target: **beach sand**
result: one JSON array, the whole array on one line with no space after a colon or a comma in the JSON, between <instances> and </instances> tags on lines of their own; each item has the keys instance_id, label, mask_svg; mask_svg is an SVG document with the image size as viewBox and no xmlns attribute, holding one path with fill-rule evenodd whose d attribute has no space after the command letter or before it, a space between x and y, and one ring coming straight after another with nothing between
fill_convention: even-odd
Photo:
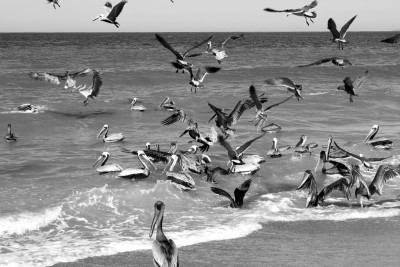
<instances>
[{"instance_id":1,"label":"beach sand","mask_svg":"<svg viewBox=\"0 0 400 267\"><path fill-rule=\"evenodd\" d=\"M208 242L179 248L180 266L305 266L374 266L378 264L382 266L400 266L400 230L399 217L383 219L369 220L339 221L309 221L287 222L274 222L263 225L263 229L242 238L228 240ZM110 256L86 258L72 263L60 263L53 266L57 267L110 266L152 266L152 252L147 250L132 252L128 252Z\"/></svg>"}]
</instances>

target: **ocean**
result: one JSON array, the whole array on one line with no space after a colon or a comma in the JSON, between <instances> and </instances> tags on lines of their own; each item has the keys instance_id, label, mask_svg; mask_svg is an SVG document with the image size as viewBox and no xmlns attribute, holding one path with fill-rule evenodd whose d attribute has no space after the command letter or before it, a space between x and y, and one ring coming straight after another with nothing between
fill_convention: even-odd
<instances>
[{"instance_id":1,"label":"ocean","mask_svg":"<svg viewBox=\"0 0 400 267\"><path fill-rule=\"evenodd\" d=\"M276 235L286 236L285 225L297 223L300 231L307 230L307 222L312 221L317 233L332 223L338 231L358 222L363 225L400 224L400 177L395 177L385 184L382 196L374 195L365 208L361 208L353 190L349 201L336 191L328 197L323 205L315 208L305 208L307 193L295 190L302 180L304 171L310 169L314 172L319 190L340 177L322 174L321 168L314 171L320 152L330 136L345 149L371 157L391 157L382 162L374 163L374 170L360 169L369 184L380 163L399 164L400 95L399 82L400 63L399 46L378 42L394 34L390 32L348 32L349 44L340 52L328 32L265 33L245 33L244 38L229 42L226 48L228 56L220 65L210 54L190 59L195 65L221 67L221 71L206 76L204 88L191 93L188 73L177 73L170 63L176 58L156 40L154 33L0 33L0 130L6 133L9 122L18 139L15 143L0 141L0 266L48 266L61 262L70 262L89 257L150 249L154 238L148 238L156 200L162 200L166 205L163 226L166 236L173 239L179 247L211 241L244 237L272 224ZM231 192L245 180L253 178L242 209L229 209L229 200L213 193L203 175L192 174L198 190L182 191L166 180L161 162L147 179L133 181L116 178L116 174L99 175L92 166L103 151L111 154L109 163L117 163L123 168L141 166L136 156L120 152L120 146L133 150L145 149L146 142L160 145L160 150L167 150L172 141L178 142L179 150L186 150L192 145L188 136L178 137L188 126L181 122L166 127L160 122L173 113L157 107L167 95L193 119L199 123L199 129L207 133L216 123L207 121L213 114L208 102L218 107L232 109L239 99L249 98L249 86L253 84L259 94L266 93L270 105L290 96L284 88L267 86L263 80L275 77L287 77L303 86L303 100L293 99L268 111L268 123L278 123L282 128L278 133L268 133L249 148L248 153L262 155L267 159L256 174L243 176L239 174L217 177L215 186ZM99 95L86 106L82 106L83 96L59 85L32 80L28 72L54 72L77 71L85 68L100 70L103 83ZM160 33L173 47L182 52L192 45L212 35L215 43L221 42L233 33ZM279 145L295 145L302 134L308 136L307 143L318 143L312 154L299 155L288 150L281 158L268 158L266 154L276 136ZM249 120L254 119L255 109L244 113L235 127L237 136L229 141L235 147L261 134ZM351 103L347 94L336 90L346 76L357 77L366 70L370 72L367 80ZM374 123L380 126L379 134L395 141L391 150L375 149L362 143ZM206 154L212 159L212 165L225 167L228 160L226 149L215 143ZM347 57L353 65L342 69L330 63L304 68L296 67L334 56ZM126 139L118 143L105 143L96 137L104 124L109 124L110 133L123 133ZM39 107L39 113L19 112L17 107L25 102ZM130 110L130 100L136 96L147 109L143 112ZM356 238L360 233L350 232L348 237L368 255L368 247ZM313 240L314 249L324 245L324 240ZM389 249L399 251L399 243ZM205 51L206 45L192 52ZM348 163L358 163L353 159L347 159Z\"/></svg>"}]
</instances>

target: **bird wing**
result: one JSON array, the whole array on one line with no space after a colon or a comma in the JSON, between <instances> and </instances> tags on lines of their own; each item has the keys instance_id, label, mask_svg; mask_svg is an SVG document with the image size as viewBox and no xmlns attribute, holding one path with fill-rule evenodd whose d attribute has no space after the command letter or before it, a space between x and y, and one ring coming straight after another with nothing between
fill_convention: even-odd
<instances>
[{"instance_id":1,"label":"bird wing","mask_svg":"<svg viewBox=\"0 0 400 267\"><path fill-rule=\"evenodd\" d=\"M211 40L213 36L212 35L205 40L197 44L190 48L184 53L183 54L183 58L185 58L190 51L201 46L206 43L210 40Z\"/></svg>"},{"instance_id":2,"label":"bird wing","mask_svg":"<svg viewBox=\"0 0 400 267\"><path fill-rule=\"evenodd\" d=\"M310 64L297 66L300 67L306 67L315 65L319 65L327 62L332 61L333 58L332 57L330 58L322 59L312 63Z\"/></svg>"},{"instance_id":3,"label":"bird wing","mask_svg":"<svg viewBox=\"0 0 400 267\"><path fill-rule=\"evenodd\" d=\"M227 198L231 201L231 204L234 204L235 202L235 201L229 193L222 189L215 187L210 187L211 191L219 195L223 196Z\"/></svg>"},{"instance_id":4,"label":"bird wing","mask_svg":"<svg viewBox=\"0 0 400 267\"><path fill-rule=\"evenodd\" d=\"M249 89L250 96L254 103L257 109L258 110L262 110L262 105L259 99L258 98L257 94L256 89L252 84Z\"/></svg>"},{"instance_id":5,"label":"bird wing","mask_svg":"<svg viewBox=\"0 0 400 267\"><path fill-rule=\"evenodd\" d=\"M244 36L244 34L240 34L239 36L231 36L229 37L221 43L221 45L220 49L223 49L226 44L229 40L234 40L240 38Z\"/></svg>"},{"instance_id":6,"label":"bird wing","mask_svg":"<svg viewBox=\"0 0 400 267\"><path fill-rule=\"evenodd\" d=\"M288 88L295 89L295 84L288 78L284 77L281 77L277 78L273 78L265 80L265 84L266 83L271 86L282 86Z\"/></svg>"},{"instance_id":7,"label":"bird wing","mask_svg":"<svg viewBox=\"0 0 400 267\"><path fill-rule=\"evenodd\" d=\"M366 158L361 158L360 156L347 151L342 148L334 141L334 143L338 149L339 149L345 153L349 156L350 156L357 159L361 161L364 161L365 159Z\"/></svg>"},{"instance_id":8,"label":"bird wing","mask_svg":"<svg viewBox=\"0 0 400 267\"><path fill-rule=\"evenodd\" d=\"M398 34L394 36L383 40L381 40L381 42L392 43L399 43L400 41L400 34Z\"/></svg>"},{"instance_id":9,"label":"bird wing","mask_svg":"<svg viewBox=\"0 0 400 267\"><path fill-rule=\"evenodd\" d=\"M137 151L131 150L128 149L123 147L119 146L121 152L128 153L135 155L137 155Z\"/></svg>"},{"instance_id":10,"label":"bird wing","mask_svg":"<svg viewBox=\"0 0 400 267\"><path fill-rule=\"evenodd\" d=\"M87 68L85 69L84 70L73 73L68 73L68 76L73 77L71 78L84 77L88 75L93 75L98 72L98 71L94 69Z\"/></svg>"},{"instance_id":11,"label":"bird wing","mask_svg":"<svg viewBox=\"0 0 400 267\"><path fill-rule=\"evenodd\" d=\"M350 26L357 16L356 14L353 18L352 18L341 28L340 33L340 37L343 38L344 38L348 30L349 26Z\"/></svg>"},{"instance_id":12,"label":"bird wing","mask_svg":"<svg viewBox=\"0 0 400 267\"><path fill-rule=\"evenodd\" d=\"M382 195L383 186L388 180L397 176L400 175L400 165L396 165L382 164L384 165L380 165L376 173L374 178L369 187L371 194L377 193L380 195Z\"/></svg>"},{"instance_id":13,"label":"bird wing","mask_svg":"<svg viewBox=\"0 0 400 267\"><path fill-rule=\"evenodd\" d=\"M61 80L64 80L65 75L63 76L60 75L43 72L31 72L28 74L32 79L42 81L49 82L53 84L57 84L57 85L61 83Z\"/></svg>"},{"instance_id":14,"label":"bird wing","mask_svg":"<svg viewBox=\"0 0 400 267\"><path fill-rule=\"evenodd\" d=\"M264 11L273 12L288 12L285 10L278 10L270 8L265 8Z\"/></svg>"},{"instance_id":15,"label":"bird wing","mask_svg":"<svg viewBox=\"0 0 400 267\"><path fill-rule=\"evenodd\" d=\"M353 88L356 89L357 89L362 86L362 85L366 80L368 76L368 70L366 70L364 74L365 75L358 76L354 79L353 84Z\"/></svg>"},{"instance_id":16,"label":"bird wing","mask_svg":"<svg viewBox=\"0 0 400 267\"><path fill-rule=\"evenodd\" d=\"M316 0L314 0L312 3L301 8L302 10L307 11L314 8L318 5L318 1Z\"/></svg>"},{"instance_id":17,"label":"bird wing","mask_svg":"<svg viewBox=\"0 0 400 267\"><path fill-rule=\"evenodd\" d=\"M250 147L253 142L259 139L265 135L266 134L264 131L264 133L246 142L242 145L236 149L236 154L239 155L243 153Z\"/></svg>"},{"instance_id":18,"label":"bird wing","mask_svg":"<svg viewBox=\"0 0 400 267\"><path fill-rule=\"evenodd\" d=\"M240 100L232 111L229 115L228 117L231 124L231 125L235 125L245 110L249 109L254 106L254 102L251 100ZM250 105L253 104L252 106Z\"/></svg>"},{"instance_id":19,"label":"bird wing","mask_svg":"<svg viewBox=\"0 0 400 267\"><path fill-rule=\"evenodd\" d=\"M224 139L227 139L222 136L223 135L218 135L218 141L228 152L228 156L230 160L235 159L237 159L237 154L233 149L230 143Z\"/></svg>"},{"instance_id":20,"label":"bird wing","mask_svg":"<svg viewBox=\"0 0 400 267\"><path fill-rule=\"evenodd\" d=\"M309 189L310 191L310 192L315 190L316 192L316 184L315 179L311 172L312 171L306 171L302 181L298 187L297 186L296 190L302 190Z\"/></svg>"},{"instance_id":21,"label":"bird wing","mask_svg":"<svg viewBox=\"0 0 400 267\"><path fill-rule=\"evenodd\" d=\"M100 90L100 88L102 85L102 80L99 73L97 72L93 75L91 88L92 88L91 96L97 96Z\"/></svg>"},{"instance_id":22,"label":"bird wing","mask_svg":"<svg viewBox=\"0 0 400 267\"><path fill-rule=\"evenodd\" d=\"M356 186L356 188L364 188L361 190L365 190L366 196L369 198L371 194L370 193L367 183L364 178L360 171L359 167L356 168L352 166L351 170L351 174L349 188L352 188L355 184Z\"/></svg>"},{"instance_id":23,"label":"bird wing","mask_svg":"<svg viewBox=\"0 0 400 267\"><path fill-rule=\"evenodd\" d=\"M287 98L282 101L275 104L271 105L264 109L264 111L266 111L285 102L289 100L293 97L295 96L293 95L291 95L291 96Z\"/></svg>"},{"instance_id":24,"label":"bird wing","mask_svg":"<svg viewBox=\"0 0 400 267\"><path fill-rule=\"evenodd\" d=\"M115 20L120 14L122 11L124 6L127 2L127 0L122 0L122 1L113 7L111 11L107 17L108 18L111 20Z\"/></svg>"},{"instance_id":25,"label":"bird wing","mask_svg":"<svg viewBox=\"0 0 400 267\"><path fill-rule=\"evenodd\" d=\"M164 38L157 34L155 34L156 38L162 45L173 53L174 53L177 58L179 59L183 59L182 55L177 51L173 48L172 47Z\"/></svg>"},{"instance_id":26,"label":"bird wing","mask_svg":"<svg viewBox=\"0 0 400 267\"><path fill-rule=\"evenodd\" d=\"M176 110L175 113L165 119L161 122L164 125L169 125L174 123L178 121L185 121L183 120L187 117L186 116L183 110Z\"/></svg>"},{"instance_id":27,"label":"bird wing","mask_svg":"<svg viewBox=\"0 0 400 267\"><path fill-rule=\"evenodd\" d=\"M350 196L349 184L346 178L341 178L330 184L323 189L322 189L318 195L318 199L322 201L325 200L328 195L335 190L338 190L342 192L344 197L346 197L348 200Z\"/></svg>"},{"instance_id":28,"label":"bird wing","mask_svg":"<svg viewBox=\"0 0 400 267\"><path fill-rule=\"evenodd\" d=\"M334 39L339 38L340 38L340 34L337 29L335 21L331 18L328 21L328 25L327 29L328 28L332 34Z\"/></svg>"},{"instance_id":29,"label":"bird wing","mask_svg":"<svg viewBox=\"0 0 400 267\"><path fill-rule=\"evenodd\" d=\"M201 82L202 82L207 74L214 73L218 72L221 68L217 67L210 67L206 66L205 68L204 66L204 73L201 73L200 69L202 68L199 68L199 70L197 74L197 79Z\"/></svg>"},{"instance_id":30,"label":"bird wing","mask_svg":"<svg viewBox=\"0 0 400 267\"><path fill-rule=\"evenodd\" d=\"M252 179L247 179L249 180L244 181L241 185L234 190L235 201L238 203L243 203L243 200L245 195L249 189L252 181Z\"/></svg>"}]
</instances>

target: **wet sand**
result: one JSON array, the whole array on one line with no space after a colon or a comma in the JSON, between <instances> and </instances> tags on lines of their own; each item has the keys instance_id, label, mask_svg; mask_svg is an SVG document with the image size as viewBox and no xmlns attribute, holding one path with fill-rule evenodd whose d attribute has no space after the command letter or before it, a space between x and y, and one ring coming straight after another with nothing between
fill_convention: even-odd
<instances>
[{"instance_id":1,"label":"wet sand","mask_svg":"<svg viewBox=\"0 0 400 267\"><path fill-rule=\"evenodd\" d=\"M400 217L393 218L346 221L311 221L289 222L275 222L263 225L263 229L243 238L220 241L208 242L179 248L181 266L306 266L374 266L378 264L382 266L400 266ZM93 257L70 263L60 263L53 266L59 267L108 266L153 266L152 259L152 253L149 249L144 251L128 252L111 256Z\"/></svg>"}]
</instances>

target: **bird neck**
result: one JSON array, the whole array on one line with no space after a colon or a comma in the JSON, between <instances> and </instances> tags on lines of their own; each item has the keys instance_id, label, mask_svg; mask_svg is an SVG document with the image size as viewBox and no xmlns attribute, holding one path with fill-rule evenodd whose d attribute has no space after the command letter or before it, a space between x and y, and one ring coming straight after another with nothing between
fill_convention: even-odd
<instances>
[{"instance_id":1,"label":"bird neck","mask_svg":"<svg viewBox=\"0 0 400 267\"><path fill-rule=\"evenodd\" d=\"M144 169L148 170L149 168L148 167L143 160L141 155L139 155L138 158L144 168Z\"/></svg>"},{"instance_id":2,"label":"bird neck","mask_svg":"<svg viewBox=\"0 0 400 267\"><path fill-rule=\"evenodd\" d=\"M168 242L168 240L163 232L162 226L163 216L160 216L160 218L157 223L157 227L156 240L159 242Z\"/></svg>"}]
</instances>

